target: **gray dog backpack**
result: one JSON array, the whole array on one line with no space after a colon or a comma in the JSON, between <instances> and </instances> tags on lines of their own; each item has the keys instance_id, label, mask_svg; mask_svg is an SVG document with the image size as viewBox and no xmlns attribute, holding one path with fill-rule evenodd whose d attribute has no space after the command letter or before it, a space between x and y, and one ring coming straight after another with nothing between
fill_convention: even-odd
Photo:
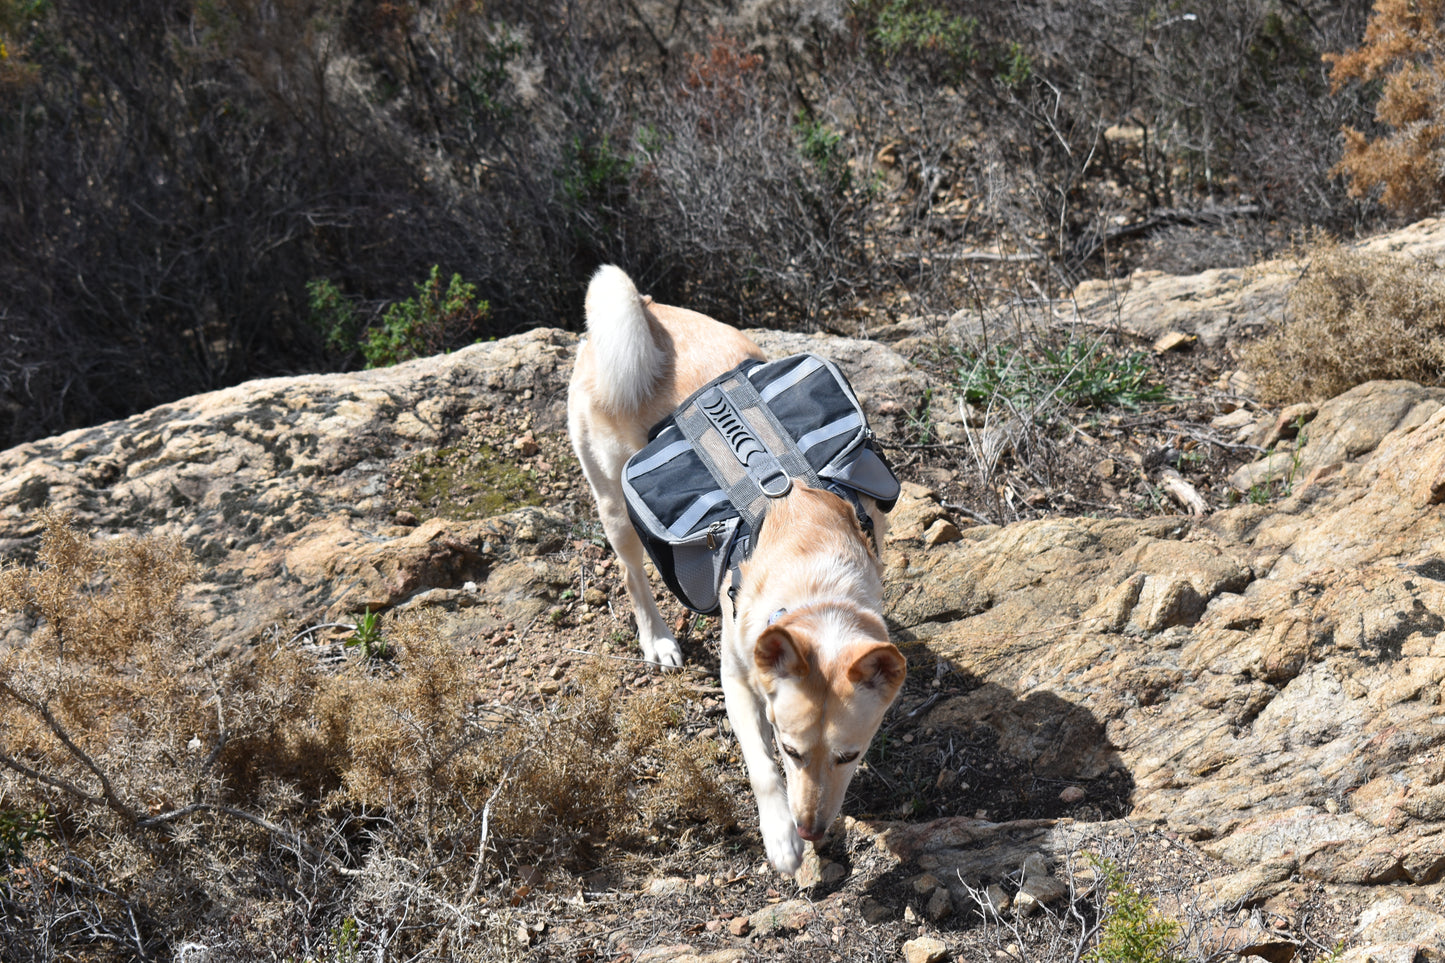
<instances>
[{"instance_id":1,"label":"gray dog backpack","mask_svg":"<svg viewBox=\"0 0 1445 963\"><path fill-rule=\"evenodd\" d=\"M627 462L621 479L631 520L660 575L682 604L699 613L716 614L724 580L750 555L752 534L759 530L770 500L787 494L794 479L838 494L853 506L865 531L871 535L871 522L858 496L870 495L884 512L891 510L899 494L899 483L880 453L861 407L844 374L832 362L809 353L767 362L750 360L704 385L650 431L648 444Z\"/></svg>"}]
</instances>

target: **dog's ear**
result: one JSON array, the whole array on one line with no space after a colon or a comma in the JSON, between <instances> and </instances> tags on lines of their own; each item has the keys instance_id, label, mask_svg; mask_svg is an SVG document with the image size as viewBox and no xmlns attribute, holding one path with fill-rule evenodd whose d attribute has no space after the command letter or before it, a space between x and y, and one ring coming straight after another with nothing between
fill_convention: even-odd
<instances>
[{"instance_id":1,"label":"dog's ear","mask_svg":"<svg viewBox=\"0 0 1445 963\"><path fill-rule=\"evenodd\" d=\"M778 626L769 626L759 638L755 646L754 657L758 668L768 675L778 678L794 677L801 678L809 673L808 662L797 639L785 628Z\"/></svg>"},{"instance_id":2,"label":"dog's ear","mask_svg":"<svg viewBox=\"0 0 1445 963\"><path fill-rule=\"evenodd\" d=\"M847 678L857 687L875 689L890 702L901 686L906 675L906 661L899 650L892 643L880 643L866 650L853 661L847 672Z\"/></svg>"}]
</instances>

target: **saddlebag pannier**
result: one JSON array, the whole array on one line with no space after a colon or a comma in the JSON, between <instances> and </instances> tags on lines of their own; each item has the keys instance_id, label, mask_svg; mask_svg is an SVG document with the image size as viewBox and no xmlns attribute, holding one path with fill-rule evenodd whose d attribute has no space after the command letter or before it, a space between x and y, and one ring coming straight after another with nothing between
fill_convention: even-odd
<instances>
[{"instance_id":1,"label":"saddlebag pannier","mask_svg":"<svg viewBox=\"0 0 1445 963\"><path fill-rule=\"evenodd\" d=\"M769 362L750 360L706 384L651 430L649 443L626 463L622 481L631 520L663 580L683 604L697 613L716 614L724 580L750 553L752 533L758 530L771 499L787 494L794 478L842 496L852 504L867 532L872 526L857 495L871 496L885 513L893 507L900 485L878 450L863 411L843 373L833 363L816 355L800 354Z\"/></svg>"}]
</instances>

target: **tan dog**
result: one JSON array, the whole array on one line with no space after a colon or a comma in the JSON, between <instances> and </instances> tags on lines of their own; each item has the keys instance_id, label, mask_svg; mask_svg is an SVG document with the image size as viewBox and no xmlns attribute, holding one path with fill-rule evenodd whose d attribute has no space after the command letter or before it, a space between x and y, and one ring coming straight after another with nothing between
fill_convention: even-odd
<instances>
[{"instance_id":1,"label":"tan dog","mask_svg":"<svg viewBox=\"0 0 1445 963\"><path fill-rule=\"evenodd\" d=\"M723 592L721 674L728 715L740 745L759 806L761 830L772 867L790 875L800 866L804 840L821 840L839 811L848 783L905 678L906 660L889 641L882 615L878 545L865 536L852 507L839 496L798 483L770 507L750 559L742 565L736 608ZM737 330L693 311L651 303L619 268L606 266L593 277L586 298L587 339L579 350L568 397L569 430L610 542L622 560L643 651L649 661L680 667L681 651L657 608L643 567L644 549L630 522L620 479L627 460L647 443L647 431L702 385L748 358L764 358L759 348ZM876 538L881 539L886 517L864 496ZM771 727L787 780L780 777L765 736Z\"/></svg>"}]
</instances>

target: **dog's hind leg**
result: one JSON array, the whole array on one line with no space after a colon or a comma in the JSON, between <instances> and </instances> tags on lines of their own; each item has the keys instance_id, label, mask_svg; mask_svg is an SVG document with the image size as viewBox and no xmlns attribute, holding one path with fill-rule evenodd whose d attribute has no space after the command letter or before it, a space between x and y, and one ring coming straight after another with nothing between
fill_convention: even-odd
<instances>
[{"instance_id":1,"label":"dog's hind leg","mask_svg":"<svg viewBox=\"0 0 1445 963\"><path fill-rule=\"evenodd\" d=\"M637 624L640 646L646 659L670 667L681 667L683 659L681 649L669 629L654 599L644 565L644 549L627 513L625 497L618 483L611 480L614 476L597 463L592 452L579 447L579 461L594 491L601 521L610 544L622 562L626 573L625 583Z\"/></svg>"}]
</instances>

